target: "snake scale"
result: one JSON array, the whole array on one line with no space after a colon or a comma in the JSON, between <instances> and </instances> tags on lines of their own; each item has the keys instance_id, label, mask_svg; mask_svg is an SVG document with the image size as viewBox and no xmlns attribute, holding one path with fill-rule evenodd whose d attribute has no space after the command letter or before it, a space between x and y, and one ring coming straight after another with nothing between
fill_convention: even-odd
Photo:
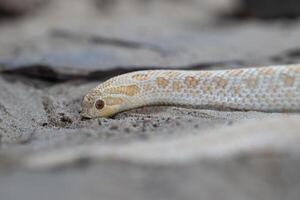
<instances>
[{"instance_id":1,"label":"snake scale","mask_svg":"<svg viewBox=\"0 0 300 200\"><path fill-rule=\"evenodd\" d=\"M149 70L137 71L117 76L108 80L89 91L83 99L82 106L81 116L86 118L105 117L111 116L119 112L144 106L155 105L166 105L185 106L197 108L227 109L242 110L251 110L271 112L293 112L300 111L300 64L291 65L271 66L255 68L245 68L226 70L197 71L179 70Z\"/></svg>"}]
</instances>

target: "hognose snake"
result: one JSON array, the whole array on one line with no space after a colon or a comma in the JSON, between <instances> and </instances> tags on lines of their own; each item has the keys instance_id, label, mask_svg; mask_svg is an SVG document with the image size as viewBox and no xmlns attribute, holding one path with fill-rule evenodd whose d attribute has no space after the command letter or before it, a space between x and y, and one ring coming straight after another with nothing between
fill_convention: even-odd
<instances>
[{"instance_id":1,"label":"hognose snake","mask_svg":"<svg viewBox=\"0 0 300 200\"><path fill-rule=\"evenodd\" d=\"M300 65L284 65L280 66L273 66L254 68L244 68L228 70L195 71L179 70L151 70L139 71L128 73L111 78L90 91L86 95L83 100L81 116L89 118L102 117L109 117L119 112L139 107L153 105L170 105L187 106L201 108L248 110L252 110L272 112L293 112L300 111Z\"/></svg>"}]
</instances>

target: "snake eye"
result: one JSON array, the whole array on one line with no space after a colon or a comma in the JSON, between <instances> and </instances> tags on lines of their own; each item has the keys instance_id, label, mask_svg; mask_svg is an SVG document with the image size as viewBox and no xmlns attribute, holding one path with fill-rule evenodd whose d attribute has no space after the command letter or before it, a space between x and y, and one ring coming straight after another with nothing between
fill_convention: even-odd
<instances>
[{"instance_id":1,"label":"snake eye","mask_svg":"<svg viewBox=\"0 0 300 200\"><path fill-rule=\"evenodd\" d=\"M96 109L100 110L101 109L104 107L104 101L99 99L99 100L96 101L95 104Z\"/></svg>"}]
</instances>

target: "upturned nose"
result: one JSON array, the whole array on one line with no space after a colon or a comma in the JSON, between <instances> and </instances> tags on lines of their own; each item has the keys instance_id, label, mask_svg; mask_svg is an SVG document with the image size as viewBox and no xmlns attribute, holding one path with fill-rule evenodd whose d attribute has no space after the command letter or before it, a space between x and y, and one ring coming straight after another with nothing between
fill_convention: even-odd
<instances>
[{"instance_id":1,"label":"upturned nose","mask_svg":"<svg viewBox=\"0 0 300 200\"><path fill-rule=\"evenodd\" d=\"M80 114L80 119L82 120L86 120L91 119L91 117L85 114Z\"/></svg>"},{"instance_id":2,"label":"upturned nose","mask_svg":"<svg viewBox=\"0 0 300 200\"><path fill-rule=\"evenodd\" d=\"M81 120L84 120L92 118L84 111L84 110L80 110L79 112Z\"/></svg>"}]
</instances>

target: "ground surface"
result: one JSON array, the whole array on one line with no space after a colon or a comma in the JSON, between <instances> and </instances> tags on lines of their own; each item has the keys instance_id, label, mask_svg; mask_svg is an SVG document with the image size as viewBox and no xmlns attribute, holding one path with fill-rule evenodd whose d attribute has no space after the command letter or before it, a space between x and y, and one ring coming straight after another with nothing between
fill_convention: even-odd
<instances>
[{"instance_id":1,"label":"ground surface","mask_svg":"<svg viewBox=\"0 0 300 200\"><path fill-rule=\"evenodd\" d=\"M111 76L139 69L167 68L190 69L218 69L279 64L296 63L300 61L300 21L283 19L265 21L257 19L241 19L225 16L235 5L231 0L206 1L188 0L116 0L112 1L96 0L52 0L29 15L11 20L6 18L1 21L0 38L0 187L1 199L136 199L250 199L298 199L300 194L300 117L298 113L288 114L252 112L238 112L203 110L174 107L148 107L121 113L109 119L81 120L79 116L81 99L88 90Z\"/></svg>"}]
</instances>

